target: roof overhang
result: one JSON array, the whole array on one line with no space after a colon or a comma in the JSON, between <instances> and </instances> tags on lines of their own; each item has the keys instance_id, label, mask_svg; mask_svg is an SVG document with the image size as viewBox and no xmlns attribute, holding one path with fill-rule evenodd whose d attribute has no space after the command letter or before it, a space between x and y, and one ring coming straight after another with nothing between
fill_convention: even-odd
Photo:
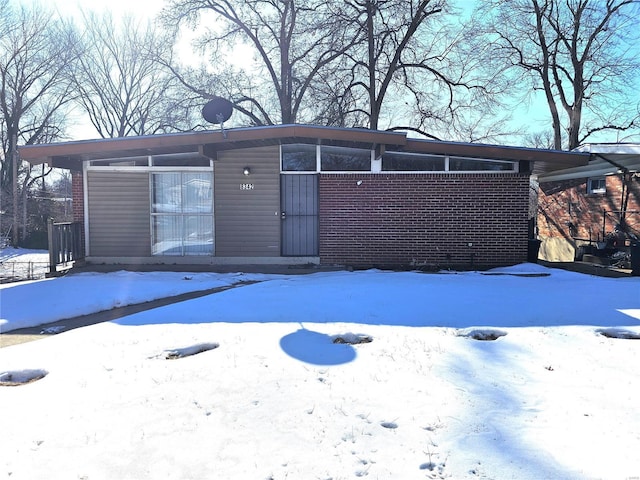
<instances>
[{"instance_id":1,"label":"roof overhang","mask_svg":"<svg viewBox=\"0 0 640 480\"><path fill-rule=\"evenodd\" d=\"M211 130L169 134L75 141L23 146L19 148L21 159L33 164L46 163L54 167L76 170L81 170L82 162L94 160L196 152L204 156L215 158L217 151L287 143L324 143L365 148L374 148L379 144L398 146L406 145L406 137L404 133L384 132L362 129L352 129L299 125L278 125L276 126L239 128L224 130Z\"/></svg>"},{"instance_id":2,"label":"roof overhang","mask_svg":"<svg viewBox=\"0 0 640 480\"><path fill-rule=\"evenodd\" d=\"M218 151L241 148L291 143L314 143L375 149L379 151L387 150L478 158L532 162L533 174L540 174L554 170L587 165L589 153L546 150L481 144L411 139L403 132L378 131L365 129L326 127L307 125L278 125L274 126L239 128L144 136L64 142L23 146L19 148L21 159L33 164L46 163L53 167L81 171L83 162L94 160L186 153L195 153L215 159Z\"/></svg>"},{"instance_id":3,"label":"roof overhang","mask_svg":"<svg viewBox=\"0 0 640 480\"><path fill-rule=\"evenodd\" d=\"M406 149L414 152L465 157L532 162L532 173L536 175L555 170L583 165L587 164L590 155L579 152L570 152L553 150L494 145L426 140L414 140L408 139Z\"/></svg>"},{"instance_id":4,"label":"roof overhang","mask_svg":"<svg viewBox=\"0 0 640 480\"><path fill-rule=\"evenodd\" d=\"M538 180L542 183L546 182L570 180L583 178L603 176L627 172L632 173L640 172L640 144L610 144L587 144L576 149L575 152L585 153L591 155L588 164L554 171L539 175Z\"/></svg>"}]
</instances>

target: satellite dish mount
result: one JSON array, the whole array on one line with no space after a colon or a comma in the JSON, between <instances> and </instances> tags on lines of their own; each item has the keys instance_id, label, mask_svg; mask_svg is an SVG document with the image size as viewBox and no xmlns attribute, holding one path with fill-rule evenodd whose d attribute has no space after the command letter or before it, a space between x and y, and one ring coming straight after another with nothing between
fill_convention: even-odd
<instances>
[{"instance_id":1,"label":"satellite dish mount","mask_svg":"<svg viewBox=\"0 0 640 480\"><path fill-rule=\"evenodd\" d=\"M224 138L226 139L227 137L224 127L224 122L230 118L233 111L233 104L229 101L221 97L213 97L210 101L206 103L202 109L202 115L205 120L210 123L219 125Z\"/></svg>"}]
</instances>

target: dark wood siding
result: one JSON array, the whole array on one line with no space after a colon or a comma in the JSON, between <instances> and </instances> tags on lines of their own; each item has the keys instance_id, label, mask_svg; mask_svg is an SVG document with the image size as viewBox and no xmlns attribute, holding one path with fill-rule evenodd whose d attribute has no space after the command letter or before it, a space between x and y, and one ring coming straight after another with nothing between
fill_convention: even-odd
<instances>
[{"instance_id":1,"label":"dark wood siding","mask_svg":"<svg viewBox=\"0 0 640 480\"><path fill-rule=\"evenodd\" d=\"M145 172L103 172L91 171L87 173L88 188L89 232L89 247L91 256L151 256L149 192L149 174Z\"/></svg>"},{"instance_id":2,"label":"dark wood siding","mask_svg":"<svg viewBox=\"0 0 640 480\"><path fill-rule=\"evenodd\" d=\"M279 175L280 171L278 146L234 150L220 153L214 167L215 244L216 256L280 256L280 211L279 200L280 196ZM248 176L243 175L243 167L249 167L251 172Z\"/></svg>"}]
</instances>

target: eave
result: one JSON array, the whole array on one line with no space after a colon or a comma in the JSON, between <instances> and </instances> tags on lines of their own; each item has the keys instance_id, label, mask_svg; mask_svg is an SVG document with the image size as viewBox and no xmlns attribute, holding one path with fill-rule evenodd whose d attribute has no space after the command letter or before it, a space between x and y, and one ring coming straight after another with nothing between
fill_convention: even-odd
<instances>
[{"instance_id":1,"label":"eave","mask_svg":"<svg viewBox=\"0 0 640 480\"><path fill-rule=\"evenodd\" d=\"M543 174L538 177L539 182L543 183L547 182L571 180L583 178L604 176L627 172L632 173L640 172L640 144L588 144L576 149L577 152L590 154L590 161L585 165L577 166L553 171Z\"/></svg>"},{"instance_id":2,"label":"eave","mask_svg":"<svg viewBox=\"0 0 640 480\"><path fill-rule=\"evenodd\" d=\"M533 174L540 174L553 170L587 165L589 153L556 151L504 146L411 139L403 132L376 131L372 130L301 125L279 125L273 126L239 128L144 136L66 142L23 146L19 148L21 159L33 164L46 163L54 167L81 171L83 161L182 153L196 153L215 160L218 151L231 149L291 143L308 143L338 145L372 149L379 151L388 150L479 158L533 162Z\"/></svg>"}]
</instances>

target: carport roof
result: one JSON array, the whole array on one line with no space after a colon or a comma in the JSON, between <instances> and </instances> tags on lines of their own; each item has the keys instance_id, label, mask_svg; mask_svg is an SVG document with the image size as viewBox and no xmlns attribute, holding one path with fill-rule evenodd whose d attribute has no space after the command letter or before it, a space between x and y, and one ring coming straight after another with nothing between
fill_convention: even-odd
<instances>
[{"instance_id":1,"label":"carport roof","mask_svg":"<svg viewBox=\"0 0 640 480\"><path fill-rule=\"evenodd\" d=\"M585 165L576 166L549 172L542 174L538 178L540 182L547 182L568 180L609 175L624 172L640 172L640 144L632 143L596 143L592 144L585 144L574 151L590 154L590 161Z\"/></svg>"},{"instance_id":2,"label":"carport roof","mask_svg":"<svg viewBox=\"0 0 640 480\"><path fill-rule=\"evenodd\" d=\"M54 167L80 171L84 161L154 155L197 152L206 157L215 158L218 151L238 148L291 143L315 143L431 154L534 162L534 174L587 165L590 153L548 150L481 144L438 141L408 138L405 132L378 131L366 129L329 127L296 124L216 130L198 131L157 135L63 142L23 146L19 148L21 159L33 164L46 163Z\"/></svg>"}]
</instances>

